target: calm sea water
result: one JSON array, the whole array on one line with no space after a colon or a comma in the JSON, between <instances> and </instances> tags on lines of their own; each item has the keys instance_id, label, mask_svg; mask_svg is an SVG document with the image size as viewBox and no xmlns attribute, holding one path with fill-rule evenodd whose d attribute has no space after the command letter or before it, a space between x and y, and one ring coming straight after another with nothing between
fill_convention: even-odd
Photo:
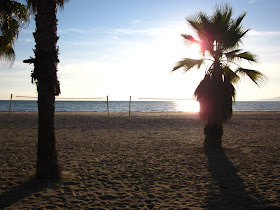
<instances>
[{"instance_id":1,"label":"calm sea water","mask_svg":"<svg viewBox=\"0 0 280 210\"><path fill-rule=\"evenodd\" d=\"M199 111L199 104L195 101L132 101L131 106L131 111L134 112L195 112ZM107 112L107 103L103 101L56 101L56 111L84 111L103 112ZM236 102L233 106L233 111L280 111L280 101L276 102L266 102L258 101L243 102ZM36 111L38 110L36 101L12 100L12 111ZM129 112L129 101L109 101L109 108L110 112ZM0 100L0 111L8 111L10 102L7 100Z\"/></svg>"}]
</instances>

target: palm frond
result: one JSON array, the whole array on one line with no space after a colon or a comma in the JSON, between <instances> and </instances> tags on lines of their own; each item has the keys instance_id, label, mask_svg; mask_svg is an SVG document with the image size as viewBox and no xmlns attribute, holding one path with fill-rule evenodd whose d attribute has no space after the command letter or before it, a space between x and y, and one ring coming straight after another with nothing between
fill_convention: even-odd
<instances>
[{"instance_id":1,"label":"palm frond","mask_svg":"<svg viewBox=\"0 0 280 210\"><path fill-rule=\"evenodd\" d=\"M212 26L210 18L209 18L205 13L201 12L196 15L192 17L187 19L188 22L191 26L196 32L199 38L202 42L208 41L209 42L213 42L212 33Z\"/></svg>"},{"instance_id":2,"label":"palm frond","mask_svg":"<svg viewBox=\"0 0 280 210\"><path fill-rule=\"evenodd\" d=\"M14 41L18 38L19 30L23 27L25 23L29 21L29 12L26 6L18 2L10 0L0 0L0 54L0 58L4 58L3 59L11 62L11 64L14 62L15 58L15 53L13 47Z\"/></svg>"},{"instance_id":3,"label":"palm frond","mask_svg":"<svg viewBox=\"0 0 280 210\"><path fill-rule=\"evenodd\" d=\"M230 51L226 53L224 53L224 54L229 61L235 60L234 59L236 54L242 51L241 49L236 49L231 51Z\"/></svg>"},{"instance_id":4,"label":"palm frond","mask_svg":"<svg viewBox=\"0 0 280 210\"><path fill-rule=\"evenodd\" d=\"M229 28L223 37L223 44L224 50L233 50L239 47L240 44L242 44L242 39L244 36L249 30L243 29L242 27L234 28L234 29L230 26Z\"/></svg>"},{"instance_id":5,"label":"palm frond","mask_svg":"<svg viewBox=\"0 0 280 210\"><path fill-rule=\"evenodd\" d=\"M174 71L178 69L183 67L185 71L185 72L194 67L200 68L200 66L204 63L204 59L198 59L200 60L196 59L186 58L178 62L177 63L173 69L172 71Z\"/></svg>"},{"instance_id":6,"label":"palm frond","mask_svg":"<svg viewBox=\"0 0 280 210\"><path fill-rule=\"evenodd\" d=\"M238 31L240 31L240 39L246 35L250 30L251 29L244 29L242 28Z\"/></svg>"},{"instance_id":7,"label":"palm frond","mask_svg":"<svg viewBox=\"0 0 280 210\"><path fill-rule=\"evenodd\" d=\"M223 26L227 26L229 25L232 18L233 11L231 7L226 3L224 4L218 5L215 7L214 14L212 16L212 22L215 24Z\"/></svg>"},{"instance_id":8,"label":"palm frond","mask_svg":"<svg viewBox=\"0 0 280 210\"><path fill-rule=\"evenodd\" d=\"M240 49L235 49L237 50L233 50L229 52L223 54L226 56L226 57L228 61L232 62L237 59L242 59L246 60L250 62L257 62L257 58L256 55L255 55L248 51L242 52L242 50Z\"/></svg>"},{"instance_id":9,"label":"palm frond","mask_svg":"<svg viewBox=\"0 0 280 210\"><path fill-rule=\"evenodd\" d=\"M14 17L18 22L20 26L21 27L22 27L29 21L30 17L30 10L28 10L26 5L24 5L21 3L13 1L12 11L13 9L12 13Z\"/></svg>"},{"instance_id":10,"label":"palm frond","mask_svg":"<svg viewBox=\"0 0 280 210\"><path fill-rule=\"evenodd\" d=\"M10 45L6 46L3 50L2 46L0 49L0 58L4 60L4 61L8 61L11 65L11 67L14 62L16 57L15 54L14 49L10 46L12 45Z\"/></svg>"},{"instance_id":11,"label":"palm frond","mask_svg":"<svg viewBox=\"0 0 280 210\"><path fill-rule=\"evenodd\" d=\"M256 84L259 86L260 84L265 82L266 80L266 76L259 71L256 70L246 69L240 67L240 68L237 69L235 73L247 76Z\"/></svg>"},{"instance_id":12,"label":"palm frond","mask_svg":"<svg viewBox=\"0 0 280 210\"><path fill-rule=\"evenodd\" d=\"M37 13L38 1L36 0L26 0L28 8L30 9L33 14L36 14Z\"/></svg>"},{"instance_id":13,"label":"palm frond","mask_svg":"<svg viewBox=\"0 0 280 210\"><path fill-rule=\"evenodd\" d=\"M240 79L240 77L228 66L223 66L224 76L225 74L225 79L228 78L230 83L237 83Z\"/></svg>"},{"instance_id":14,"label":"palm frond","mask_svg":"<svg viewBox=\"0 0 280 210\"><path fill-rule=\"evenodd\" d=\"M185 34L181 34L182 37L186 40L193 43L198 43L200 42L193 37L193 36Z\"/></svg>"},{"instance_id":15,"label":"palm frond","mask_svg":"<svg viewBox=\"0 0 280 210\"><path fill-rule=\"evenodd\" d=\"M222 24L218 27L224 27L224 32L222 36L222 47L226 50L235 49L239 47L239 43L240 45L242 43L242 39L249 30L245 29L240 25L242 20L243 20L246 15L246 13L244 13L237 18L238 19L233 19L232 16L232 14L230 14L231 20Z\"/></svg>"},{"instance_id":16,"label":"palm frond","mask_svg":"<svg viewBox=\"0 0 280 210\"><path fill-rule=\"evenodd\" d=\"M57 2L59 7L62 9L64 9L64 5L71 0L58 0Z\"/></svg>"},{"instance_id":17,"label":"palm frond","mask_svg":"<svg viewBox=\"0 0 280 210\"><path fill-rule=\"evenodd\" d=\"M37 13L38 1L39 0L26 0L28 8L32 11L33 14L36 14ZM69 2L69 0L57 0L58 7L59 6L62 10L64 7L65 3Z\"/></svg>"},{"instance_id":18,"label":"palm frond","mask_svg":"<svg viewBox=\"0 0 280 210\"><path fill-rule=\"evenodd\" d=\"M256 56L248 51L247 51L245 52L244 52L237 54L236 55L237 58L244 59L248 61L257 62L257 60Z\"/></svg>"},{"instance_id":19,"label":"palm frond","mask_svg":"<svg viewBox=\"0 0 280 210\"><path fill-rule=\"evenodd\" d=\"M242 14L237 18L235 19L237 20L233 21L232 28L236 28L239 27L242 21L245 17L247 13L245 12Z\"/></svg>"}]
</instances>

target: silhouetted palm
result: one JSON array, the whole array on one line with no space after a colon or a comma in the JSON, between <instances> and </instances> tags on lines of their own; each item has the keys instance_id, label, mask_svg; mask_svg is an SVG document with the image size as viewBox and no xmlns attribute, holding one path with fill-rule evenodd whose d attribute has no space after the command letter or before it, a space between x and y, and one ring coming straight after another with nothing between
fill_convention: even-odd
<instances>
[{"instance_id":1,"label":"silhouetted palm","mask_svg":"<svg viewBox=\"0 0 280 210\"><path fill-rule=\"evenodd\" d=\"M36 57L23 61L26 63L34 63L34 70L32 73L32 82L33 80L37 83L38 99L38 144L37 159L36 174L38 178L59 178L60 174L57 159L56 144L54 128L55 97L60 93L59 83L57 77L58 52L57 43L58 38L57 35L57 21L56 16L57 10L57 6L62 6L69 0L26 0L29 7L35 15L36 26L36 30L34 33L34 37L36 44L34 52Z\"/></svg>"},{"instance_id":2,"label":"silhouetted palm","mask_svg":"<svg viewBox=\"0 0 280 210\"><path fill-rule=\"evenodd\" d=\"M204 132L206 136L205 140L205 144L209 144L222 146L221 136L223 135L223 123L232 117L232 103L235 97L235 89L233 84L241 78L237 75L245 75L258 85L264 79L264 75L259 71L243 68L239 65L239 61L245 60L251 62L256 62L256 58L252 53L243 50L239 48L243 38L249 30L242 27L241 23L246 14L244 13L235 19L233 16L233 11L231 7L226 4L216 8L212 16L210 16L202 12L199 13L193 17L186 19L195 32L197 37L184 34L182 35L187 42L200 44L201 48L201 59L196 59L186 58L179 61L173 69L173 71L183 67L185 71L195 67L200 68L207 61L211 61L211 65L207 70L205 76L196 89L194 94L200 105L200 116L207 122L205 126ZM232 67L236 65L237 69L233 70Z\"/></svg>"},{"instance_id":3,"label":"silhouetted palm","mask_svg":"<svg viewBox=\"0 0 280 210\"><path fill-rule=\"evenodd\" d=\"M20 3L10 0L0 0L0 58L7 60L13 63L15 59L15 53L13 48L14 42L18 37L19 32L20 28L24 26L26 22L30 21L29 20L30 14L29 16L29 11L26 6Z\"/></svg>"}]
</instances>

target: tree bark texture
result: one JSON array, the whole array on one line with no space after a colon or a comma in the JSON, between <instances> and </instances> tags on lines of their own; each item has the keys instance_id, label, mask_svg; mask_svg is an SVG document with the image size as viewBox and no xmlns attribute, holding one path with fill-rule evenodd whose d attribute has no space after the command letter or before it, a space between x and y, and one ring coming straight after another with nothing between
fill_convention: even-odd
<instances>
[{"instance_id":1,"label":"tree bark texture","mask_svg":"<svg viewBox=\"0 0 280 210\"><path fill-rule=\"evenodd\" d=\"M34 52L35 53L34 70L32 76L37 82L38 100L38 146L37 157L36 174L38 178L45 178L50 179L55 178L59 178L60 174L58 165L54 123L55 101L55 87L57 83L57 74L58 50L56 46L58 38L57 35L57 21L56 17L57 7L57 0L40 0L38 3L37 13L35 18L36 24L36 30L33 35L35 39L36 44Z\"/></svg>"},{"instance_id":2,"label":"tree bark texture","mask_svg":"<svg viewBox=\"0 0 280 210\"><path fill-rule=\"evenodd\" d=\"M223 128L223 124L221 123L210 123L208 122L205 126L204 131L205 137L204 144L205 146L222 147L222 142Z\"/></svg>"}]
</instances>

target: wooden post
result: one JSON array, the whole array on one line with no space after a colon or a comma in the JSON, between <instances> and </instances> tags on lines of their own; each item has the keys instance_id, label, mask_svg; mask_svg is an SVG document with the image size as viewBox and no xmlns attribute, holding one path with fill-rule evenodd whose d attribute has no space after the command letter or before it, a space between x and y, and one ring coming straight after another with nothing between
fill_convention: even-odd
<instances>
[{"instance_id":1,"label":"wooden post","mask_svg":"<svg viewBox=\"0 0 280 210\"><path fill-rule=\"evenodd\" d=\"M10 99L9 112L9 120L10 118L11 109L12 103L12 98L13 94L11 94Z\"/></svg>"},{"instance_id":2,"label":"wooden post","mask_svg":"<svg viewBox=\"0 0 280 210\"><path fill-rule=\"evenodd\" d=\"M108 95L107 97L107 113L109 119L109 104Z\"/></svg>"},{"instance_id":3,"label":"wooden post","mask_svg":"<svg viewBox=\"0 0 280 210\"><path fill-rule=\"evenodd\" d=\"M131 97L130 95L129 106L129 120L131 120Z\"/></svg>"}]
</instances>

